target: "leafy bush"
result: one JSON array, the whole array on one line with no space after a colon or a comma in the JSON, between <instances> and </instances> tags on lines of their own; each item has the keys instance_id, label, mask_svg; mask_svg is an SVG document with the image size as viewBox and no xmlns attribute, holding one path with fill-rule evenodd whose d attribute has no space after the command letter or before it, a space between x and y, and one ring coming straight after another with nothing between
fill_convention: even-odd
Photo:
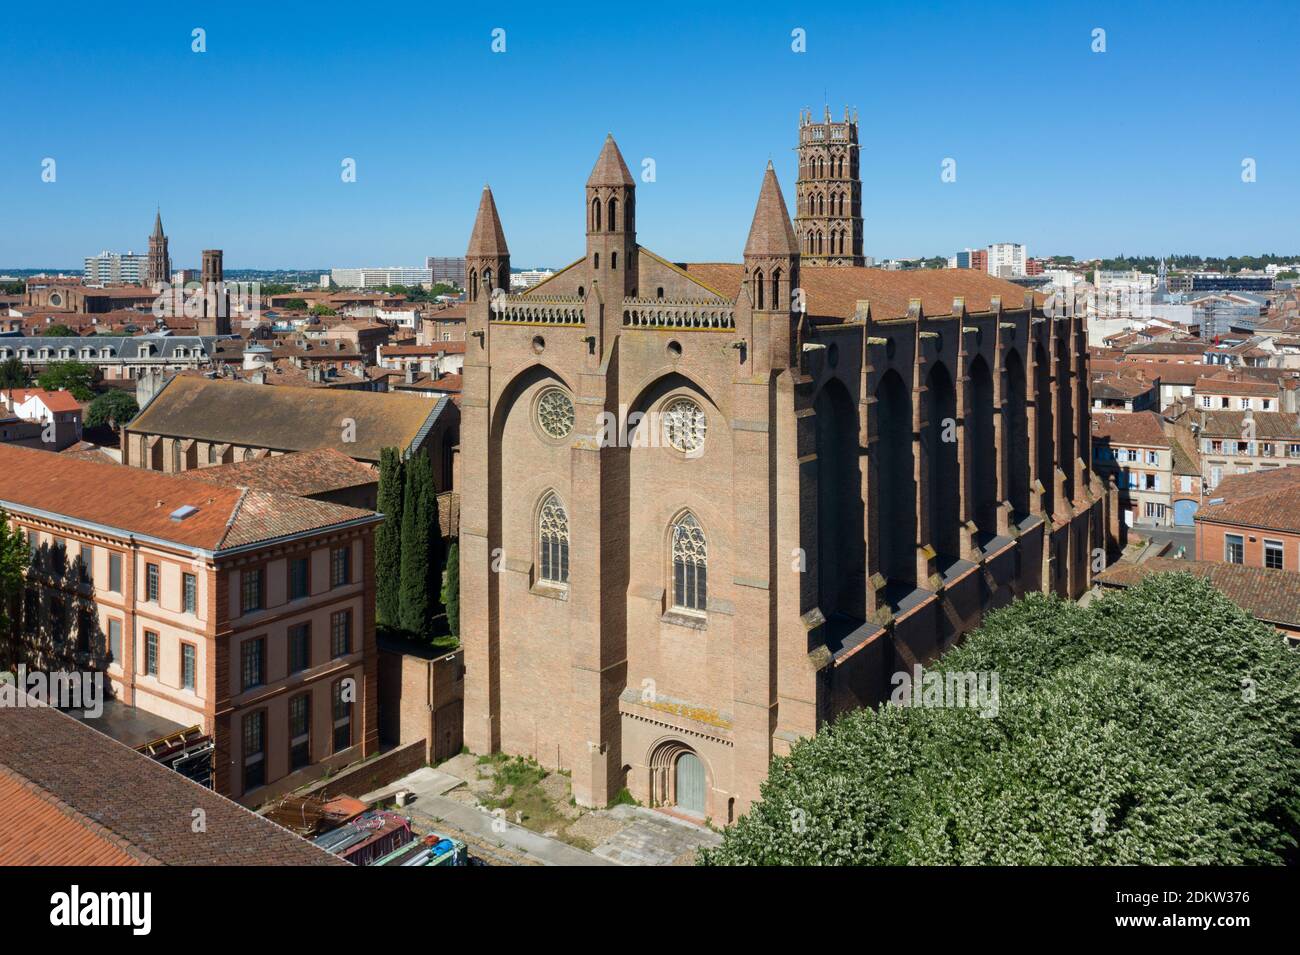
<instances>
[{"instance_id":1,"label":"leafy bush","mask_svg":"<svg viewBox=\"0 0 1300 955\"><path fill-rule=\"evenodd\" d=\"M886 707L851 712L773 762L759 802L700 859L703 864L1278 864L1296 861L1300 821L1300 755L1296 729L1300 712L1300 659L1272 627L1258 622L1197 577L1167 573L1083 607L1035 594L987 617L983 628L933 666L939 672L993 671L999 676L999 713L990 719L969 708Z\"/></svg>"}]
</instances>

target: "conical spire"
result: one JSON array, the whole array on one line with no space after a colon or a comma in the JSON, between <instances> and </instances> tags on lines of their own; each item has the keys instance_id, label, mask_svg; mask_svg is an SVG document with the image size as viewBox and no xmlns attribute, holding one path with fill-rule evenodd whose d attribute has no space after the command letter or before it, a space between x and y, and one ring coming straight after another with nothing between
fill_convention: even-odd
<instances>
[{"instance_id":1,"label":"conical spire","mask_svg":"<svg viewBox=\"0 0 1300 955\"><path fill-rule=\"evenodd\" d=\"M799 254L798 246L783 196L771 160L766 168L750 232L744 251L745 256L793 256Z\"/></svg>"},{"instance_id":2,"label":"conical spire","mask_svg":"<svg viewBox=\"0 0 1300 955\"><path fill-rule=\"evenodd\" d=\"M155 225L153 231L153 238L161 238L164 236L163 227L161 222L160 209L157 209L156 214Z\"/></svg>"},{"instance_id":3,"label":"conical spire","mask_svg":"<svg viewBox=\"0 0 1300 955\"><path fill-rule=\"evenodd\" d=\"M603 147L587 183L587 187L598 186L635 186L635 183L611 134L607 134Z\"/></svg>"},{"instance_id":4,"label":"conical spire","mask_svg":"<svg viewBox=\"0 0 1300 955\"><path fill-rule=\"evenodd\" d=\"M505 256L509 253L504 233L490 188L485 184L466 256L494 257Z\"/></svg>"}]
</instances>

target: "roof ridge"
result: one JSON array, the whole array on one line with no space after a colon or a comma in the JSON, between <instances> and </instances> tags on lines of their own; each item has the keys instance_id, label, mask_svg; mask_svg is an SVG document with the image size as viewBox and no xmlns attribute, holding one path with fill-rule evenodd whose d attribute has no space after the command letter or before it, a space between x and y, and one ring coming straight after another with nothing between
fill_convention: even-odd
<instances>
[{"instance_id":1,"label":"roof ridge","mask_svg":"<svg viewBox=\"0 0 1300 955\"><path fill-rule=\"evenodd\" d=\"M213 551L220 550L228 537L238 517L242 510L245 500L250 490L248 486L237 486L240 493L231 514L224 527L221 535L218 539L217 544Z\"/></svg>"}]
</instances>

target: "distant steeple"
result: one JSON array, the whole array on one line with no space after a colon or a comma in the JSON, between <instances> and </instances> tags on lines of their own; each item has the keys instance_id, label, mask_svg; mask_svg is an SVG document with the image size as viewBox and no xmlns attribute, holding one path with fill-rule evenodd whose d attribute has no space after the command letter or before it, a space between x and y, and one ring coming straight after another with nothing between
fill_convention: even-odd
<instances>
[{"instance_id":1,"label":"distant steeple","mask_svg":"<svg viewBox=\"0 0 1300 955\"><path fill-rule=\"evenodd\" d=\"M160 209L157 209L153 231L148 241L148 253L144 283L147 287L155 288L168 282L171 274L171 265L168 248L168 240L163 230L161 220Z\"/></svg>"}]
</instances>

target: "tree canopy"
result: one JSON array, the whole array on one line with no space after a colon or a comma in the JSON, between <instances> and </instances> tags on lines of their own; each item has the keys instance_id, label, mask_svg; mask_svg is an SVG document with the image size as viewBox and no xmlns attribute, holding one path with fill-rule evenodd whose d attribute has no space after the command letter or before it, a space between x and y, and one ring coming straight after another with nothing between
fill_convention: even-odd
<instances>
[{"instance_id":1,"label":"tree canopy","mask_svg":"<svg viewBox=\"0 0 1300 955\"><path fill-rule=\"evenodd\" d=\"M1035 594L989 616L979 631L933 666L942 674L996 673L1000 678L997 716L983 717L973 708L888 705L851 712L773 761L760 798L714 849L701 852L701 864L1294 864L1300 827L1300 755L1294 730L1300 710L1300 658L1271 626L1258 622L1197 577L1167 573L1082 607Z\"/></svg>"},{"instance_id":2,"label":"tree canopy","mask_svg":"<svg viewBox=\"0 0 1300 955\"><path fill-rule=\"evenodd\" d=\"M96 397L90 404L85 423L92 427L109 426L116 430L128 423L140 412L136 398L130 393L113 388Z\"/></svg>"},{"instance_id":3,"label":"tree canopy","mask_svg":"<svg viewBox=\"0 0 1300 955\"><path fill-rule=\"evenodd\" d=\"M58 361L48 365L38 379L39 386L46 390L54 391L65 389L79 401L90 401L94 396L94 386L96 382L97 372L94 366L77 361Z\"/></svg>"}]
</instances>

